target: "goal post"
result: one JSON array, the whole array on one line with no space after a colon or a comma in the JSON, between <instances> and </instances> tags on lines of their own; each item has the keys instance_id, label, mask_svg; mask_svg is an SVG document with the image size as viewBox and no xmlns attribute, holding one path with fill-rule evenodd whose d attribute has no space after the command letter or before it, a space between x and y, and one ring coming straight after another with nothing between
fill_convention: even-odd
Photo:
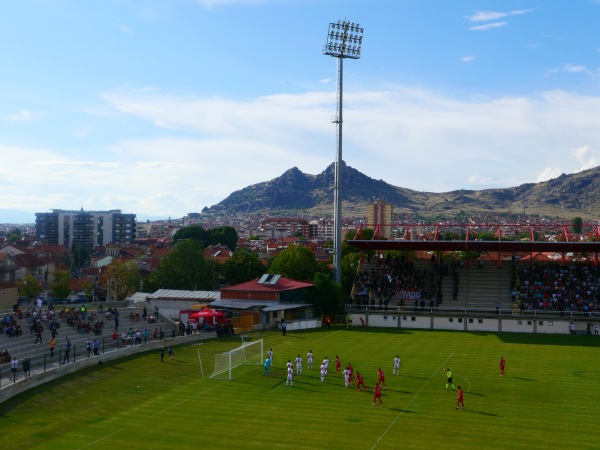
<instances>
[{"instance_id":1,"label":"goal post","mask_svg":"<svg viewBox=\"0 0 600 450\"><path fill-rule=\"evenodd\" d=\"M230 380L232 379L232 372L235 368L245 364L259 365L262 364L262 358L264 350L263 339L251 342L245 342L239 347L227 352L215 355L215 363L213 372L210 378L226 378Z\"/></svg>"}]
</instances>

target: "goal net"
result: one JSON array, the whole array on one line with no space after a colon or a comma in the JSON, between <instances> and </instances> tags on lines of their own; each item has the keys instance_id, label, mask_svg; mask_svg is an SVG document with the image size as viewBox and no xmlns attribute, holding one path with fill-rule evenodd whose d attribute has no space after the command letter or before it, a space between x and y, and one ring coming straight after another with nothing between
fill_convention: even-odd
<instances>
[{"instance_id":1,"label":"goal net","mask_svg":"<svg viewBox=\"0 0 600 450\"><path fill-rule=\"evenodd\" d=\"M215 364L213 372L210 378L225 378L232 379L232 373L233 369L245 364L260 365L262 364L263 346L263 340L261 339L256 341L243 343L242 346L228 352L215 355Z\"/></svg>"}]
</instances>

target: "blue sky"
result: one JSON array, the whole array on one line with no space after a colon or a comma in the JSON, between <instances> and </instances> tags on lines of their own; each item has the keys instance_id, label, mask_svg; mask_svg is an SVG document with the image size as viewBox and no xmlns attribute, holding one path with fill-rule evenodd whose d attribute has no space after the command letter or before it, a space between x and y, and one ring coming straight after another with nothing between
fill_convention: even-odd
<instances>
[{"instance_id":1,"label":"blue sky","mask_svg":"<svg viewBox=\"0 0 600 450\"><path fill-rule=\"evenodd\" d=\"M293 166L308 174L318 174L335 160L336 128L330 121L336 110L336 60L322 54L329 23L345 18L365 28L361 59L344 62L344 161L368 176L410 189L432 192L517 186L600 166L600 36L597 32L600 0L500 0L496 1L370 0L21 0L0 3L0 222L34 220L33 212L53 209L120 210L137 214L139 219L177 217L217 204L236 190L274 178Z\"/></svg>"}]
</instances>

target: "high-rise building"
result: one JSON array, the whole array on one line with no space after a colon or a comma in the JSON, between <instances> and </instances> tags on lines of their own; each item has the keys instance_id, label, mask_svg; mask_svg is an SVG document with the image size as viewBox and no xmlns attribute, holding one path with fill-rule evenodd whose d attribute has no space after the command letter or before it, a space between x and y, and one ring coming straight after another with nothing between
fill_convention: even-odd
<instances>
[{"instance_id":1,"label":"high-rise building","mask_svg":"<svg viewBox=\"0 0 600 450\"><path fill-rule=\"evenodd\" d=\"M135 238L136 214L123 214L121 210L99 211L69 211L53 209L50 213L36 213L36 239L49 244L65 245L72 249L92 249L97 245L122 244L133 242Z\"/></svg>"},{"instance_id":2,"label":"high-rise building","mask_svg":"<svg viewBox=\"0 0 600 450\"><path fill-rule=\"evenodd\" d=\"M377 200L373 203L369 203L367 209L367 220L369 228L373 228L379 236L388 239L392 239L392 228L393 206L382 200Z\"/></svg>"}]
</instances>

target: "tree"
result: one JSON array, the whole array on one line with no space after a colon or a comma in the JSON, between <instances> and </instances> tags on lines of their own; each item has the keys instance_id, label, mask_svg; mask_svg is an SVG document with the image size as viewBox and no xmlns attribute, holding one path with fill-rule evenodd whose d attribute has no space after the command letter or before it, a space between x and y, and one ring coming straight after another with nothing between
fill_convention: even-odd
<instances>
[{"instance_id":1,"label":"tree","mask_svg":"<svg viewBox=\"0 0 600 450\"><path fill-rule=\"evenodd\" d=\"M43 288L42 287L32 274L27 274L24 278L20 279L17 284L19 296L28 300L38 296L42 292Z\"/></svg>"},{"instance_id":2,"label":"tree","mask_svg":"<svg viewBox=\"0 0 600 450\"><path fill-rule=\"evenodd\" d=\"M141 283L141 276L135 260L116 259L108 266L107 270L102 277L102 283L106 288L109 295L121 301L139 290Z\"/></svg>"},{"instance_id":3,"label":"tree","mask_svg":"<svg viewBox=\"0 0 600 450\"><path fill-rule=\"evenodd\" d=\"M58 269L60 270L55 270L52 274L53 279L50 285L50 290L51 294L54 298L61 299L65 299L69 296L71 292L70 285L70 275L68 271Z\"/></svg>"},{"instance_id":4,"label":"tree","mask_svg":"<svg viewBox=\"0 0 600 450\"><path fill-rule=\"evenodd\" d=\"M147 283L153 283L156 288L194 290L210 290L213 286L212 270L208 265L203 254L203 246L195 240L180 240L169 254L163 258L157 270Z\"/></svg>"},{"instance_id":5,"label":"tree","mask_svg":"<svg viewBox=\"0 0 600 450\"><path fill-rule=\"evenodd\" d=\"M583 221L581 217L573 217L571 221L572 228L572 232L578 234L582 232L582 229Z\"/></svg>"},{"instance_id":6,"label":"tree","mask_svg":"<svg viewBox=\"0 0 600 450\"><path fill-rule=\"evenodd\" d=\"M268 272L272 274L279 274L287 278L298 280L311 280L319 270L319 266L317 263L314 253L308 248L301 245L292 245L283 251L277 256L270 260L268 267Z\"/></svg>"},{"instance_id":7,"label":"tree","mask_svg":"<svg viewBox=\"0 0 600 450\"><path fill-rule=\"evenodd\" d=\"M174 244L181 240L191 239L202 243L203 248L207 246L208 238L208 232L200 225L194 225L182 228L176 232L173 236L173 240Z\"/></svg>"},{"instance_id":8,"label":"tree","mask_svg":"<svg viewBox=\"0 0 600 450\"><path fill-rule=\"evenodd\" d=\"M235 251L237 247L238 239L238 234L235 228L228 226L221 226L208 230L208 245L214 245L221 244L226 245L231 251Z\"/></svg>"},{"instance_id":9,"label":"tree","mask_svg":"<svg viewBox=\"0 0 600 450\"><path fill-rule=\"evenodd\" d=\"M343 296L341 286L334 282L330 274L322 273L315 273L313 281L313 287L307 295L307 300L315 306L315 313L318 315L330 315L343 314L344 312Z\"/></svg>"},{"instance_id":10,"label":"tree","mask_svg":"<svg viewBox=\"0 0 600 450\"><path fill-rule=\"evenodd\" d=\"M342 256L341 266L342 270L341 283L342 292L345 298L348 298L351 294L352 288L357 271L359 266L360 258L360 253L350 253Z\"/></svg>"},{"instance_id":11,"label":"tree","mask_svg":"<svg viewBox=\"0 0 600 450\"><path fill-rule=\"evenodd\" d=\"M257 254L249 250L244 249L235 251L230 259L224 263L223 271L223 275L226 281L230 284L237 284L249 281L259 277L266 272L266 266L263 264Z\"/></svg>"}]
</instances>

